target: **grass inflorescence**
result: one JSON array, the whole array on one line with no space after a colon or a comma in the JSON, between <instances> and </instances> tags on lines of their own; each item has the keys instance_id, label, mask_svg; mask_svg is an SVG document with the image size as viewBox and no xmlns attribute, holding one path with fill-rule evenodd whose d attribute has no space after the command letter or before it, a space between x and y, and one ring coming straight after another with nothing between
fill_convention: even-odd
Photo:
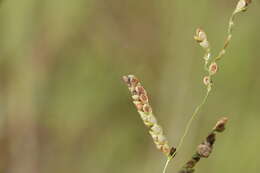
<instances>
[{"instance_id":1,"label":"grass inflorescence","mask_svg":"<svg viewBox=\"0 0 260 173\"><path fill-rule=\"evenodd\" d=\"M234 26L235 17L240 13L246 11L248 7L252 0L239 0L236 7L231 16L228 24L227 35L224 44L222 48L216 56L213 56L211 52L211 47L206 33L203 29L199 28L196 30L194 38L197 43L202 47L205 52L203 57L204 63L204 69L206 73L203 79L203 82L206 87L206 91L204 97L202 101L195 109L185 127L184 132L178 144L176 146L178 147L170 146L168 141L165 135L164 135L162 127L158 124L157 120L153 113L152 108L149 102L147 92L141 84L138 78L133 75L129 75L123 76L123 80L127 85L132 96L133 102L144 123L148 128L151 136L154 142L156 147L163 153L168 157L163 170L163 173L165 173L169 163L176 155L181 148L185 138L187 135L194 120L198 114L201 108L204 106L213 87L213 78L217 73L219 68L217 62L222 59L224 55L231 40ZM190 173L194 172L194 168L201 158L207 158L212 151L215 140L216 133L224 131L225 125L227 121L227 118L223 118L218 121L216 125L210 133L202 143L198 147L196 153L192 156L191 160L186 163L178 173Z\"/></svg>"}]
</instances>

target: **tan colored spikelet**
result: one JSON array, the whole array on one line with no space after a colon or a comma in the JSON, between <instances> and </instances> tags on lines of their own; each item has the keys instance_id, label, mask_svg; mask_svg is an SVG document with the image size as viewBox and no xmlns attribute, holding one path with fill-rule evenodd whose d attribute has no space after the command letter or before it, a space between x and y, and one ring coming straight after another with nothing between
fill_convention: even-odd
<instances>
[{"instance_id":1,"label":"tan colored spikelet","mask_svg":"<svg viewBox=\"0 0 260 173\"><path fill-rule=\"evenodd\" d=\"M180 169L178 173L193 173L195 172L195 168L199 161L203 158L208 158L212 152L213 151L213 147L216 140L217 133L220 133L224 131L225 130L225 126L228 120L226 117L224 117L220 119L219 120L211 131L203 141L202 143L197 146L197 150L196 151L192 156L190 160L184 164L184 166Z\"/></svg>"},{"instance_id":2,"label":"tan colored spikelet","mask_svg":"<svg viewBox=\"0 0 260 173\"><path fill-rule=\"evenodd\" d=\"M200 45L202 47L205 49L208 49L209 48L209 44L206 33L201 29L199 27L196 31L194 38Z\"/></svg>"},{"instance_id":3,"label":"tan colored spikelet","mask_svg":"<svg viewBox=\"0 0 260 173\"><path fill-rule=\"evenodd\" d=\"M239 2L238 2L235 10L234 13L238 13L242 11L246 11L248 6L252 1L253 0L239 0Z\"/></svg>"},{"instance_id":4,"label":"tan colored spikelet","mask_svg":"<svg viewBox=\"0 0 260 173\"><path fill-rule=\"evenodd\" d=\"M228 118L226 117L221 118L219 121L218 121L213 129L213 131L221 132L225 130L225 126L228 121Z\"/></svg>"},{"instance_id":5,"label":"tan colored spikelet","mask_svg":"<svg viewBox=\"0 0 260 173\"><path fill-rule=\"evenodd\" d=\"M163 130L161 126L158 123L154 115L153 116L152 108L149 103L149 101L146 90L144 88L141 84L139 80L133 75L126 75L128 76L123 76L123 80L127 85L132 96L133 102L136 107L139 114L145 125L149 128L149 132L157 148L162 151L162 152L168 156L170 153L171 149L169 146L168 141L164 134L163 135Z\"/></svg>"},{"instance_id":6,"label":"tan colored spikelet","mask_svg":"<svg viewBox=\"0 0 260 173\"><path fill-rule=\"evenodd\" d=\"M218 66L216 62L214 62L210 64L209 69L209 74L212 75L216 74L216 73L218 70Z\"/></svg>"}]
</instances>

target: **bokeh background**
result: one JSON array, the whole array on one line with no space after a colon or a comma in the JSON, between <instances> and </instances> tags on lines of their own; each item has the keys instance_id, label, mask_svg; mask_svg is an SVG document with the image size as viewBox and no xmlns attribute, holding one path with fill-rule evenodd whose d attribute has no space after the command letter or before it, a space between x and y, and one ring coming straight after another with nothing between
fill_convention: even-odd
<instances>
[{"instance_id":1,"label":"bokeh background","mask_svg":"<svg viewBox=\"0 0 260 173\"><path fill-rule=\"evenodd\" d=\"M129 92L121 80L122 75L131 73L139 77L149 93L154 111L171 144L176 145L194 108L202 100L205 89L202 82L203 74L203 50L192 40L196 27L202 27L207 33L215 54L221 49L226 34L228 19L238 0L198 0L194 1L172 0L124 0L43 0L2 0L0 6L0 173L91 173L131 173L135 172L150 173L162 172L165 157L155 147L131 101ZM260 121L259 97L260 93L260 68L259 1L254 1L247 12L237 18L232 42L225 57L219 64L220 69L214 80L215 86L206 104L193 124L182 149L174 161L170 165L167 172L175 172L190 158L197 146L220 117L228 116L230 120L227 131L219 135L213 153L210 158L199 163L197 172L225 173L238 172L255 172L259 171Z\"/></svg>"}]
</instances>

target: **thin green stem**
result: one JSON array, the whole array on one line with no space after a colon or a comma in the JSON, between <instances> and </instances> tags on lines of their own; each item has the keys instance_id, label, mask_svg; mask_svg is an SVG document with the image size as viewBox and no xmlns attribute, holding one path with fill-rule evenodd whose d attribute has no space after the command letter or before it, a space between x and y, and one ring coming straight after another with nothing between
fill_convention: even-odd
<instances>
[{"instance_id":1,"label":"thin green stem","mask_svg":"<svg viewBox=\"0 0 260 173\"><path fill-rule=\"evenodd\" d=\"M191 127L193 121L196 117L200 110L206 102L208 97L211 90L211 85L212 84L208 85L207 91L202 101L195 109L186 126L185 129L184 133L180 140L178 144L175 152L173 155L169 156L168 157L163 170L163 173L166 173L166 170L170 161L174 158L176 154L181 148L185 138L187 135ZM230 42L232 37L232 33L234 25L234 22L236 15L242 11L246 10L247 7L246 6L242 9L241 9L238 11L235 10L232 14L229 21L228 31L227 33L228 35L225 42L223 47L219 53L215 58L213 58L212 62L215 62L221 59L225 53L228 46ZM208 68L208 64L210 59L211 54L210 52L210 48L208 48L205 53L204 58L205 62L204 67L207 72L209 72L209 77L210 79L213 74L211 74Z\"/></svg>"},{"instance_id":2,"label":"thin green stem","mask_svg":"<svg viewBox=\"0 0 260 173\"><path fill-rule=\"evenodd\" d=\"M176 154L178 150L179 151L182 146L184 140L188 133L190 128L193 121L197 115L199 111L202 107L205 104L210 92L210 90L207 90L207 91L202 101L196 108L189 120L185 128L184 134L183 135L180 140L179 145L178 143L177 147Z\"/></svg>"},{"instance_id":3,"label":"thin green stem","mask_svg":"<svg viewBox=\"0 0 260 173\"><path fill-rule=\"evenodd\" d=\"M173 157L170 156L168 157L163 170L163 173L166 173L166 169L167 169L169 163Z\"/></svg>"},{"instance_id":4,"label":"thin green stem","mask_svg":"<svg viewBox=\"0 0 260 173\"><path fill-rule=\"evenodd\" d=\"M215 62L216 61L220 60L225 53L228 46L231 40L232 36L232 32L233 30L235 17L237 13L233 12L229 20L228 31L228 35L226 39L226 40L222 49L219 53L214 59L213 61Z\"/></svg>"},{"instance_id":5,"label":"thin green stem","mask_svg":"<svg viewBox=\"0 0 260 173\"><path fill-rule=\"evenodd\" d=\"M188 122L185 128L184 134L183 135L180 140L179 144L177 145L177 149L175 153L171 156L168 157L165 164L163 171L163 173L166 173L167 168L169 163L174 157L176 155L177 151L179 151L182 146L184 140L187 135L192 123L199 111L203 106L205 104L210 92L210 90L207 90L206 94L202 101L196 108Z\"/></svg>"}]
</instances>

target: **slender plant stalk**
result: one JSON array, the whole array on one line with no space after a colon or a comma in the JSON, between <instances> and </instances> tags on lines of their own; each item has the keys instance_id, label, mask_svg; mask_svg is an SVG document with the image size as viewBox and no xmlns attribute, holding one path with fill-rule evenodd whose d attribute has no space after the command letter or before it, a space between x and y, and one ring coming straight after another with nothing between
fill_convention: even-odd
<instances>
[{"instance_id":1,"label":"slender plant stalk","mask_svg":"<svg viewBox=\"0 0 260 173\"><path fill-rule=\"evenodd\" d=\"M185 129L184 133L180 140L179 145L178 143L177 148L176 152L180 150L184 141L184 140L187 135L193 121L196 116L201 108L203 107L206 102L209 95L210 91L207 91L205 96L203 100L200 105L198 105L193 113L186 126Z\"/></svg>"},{"instance_id":2,"label":"slender plant stalk","mask_svg":"<svg viewBox=\"0 0 260 173\"><path fill-rule=\"evenodd\" d=\"M207 85L207 90L205 96L203 100L195 109L187 124L183 135L178 145L177 144L177 148L176 152L180 149L187 134L190 128L193 121L196 117L200 109L204 106L211 91L212 85L211 76L212 76L216 73L218 69L217 64L215 64L215 61L219 60L222 58L226 51L226 49L231 41L234 22L235 17L237 14L246 10L249 3L251 3L251 1L249 0L240 0L235 10L232 14L229 21L228 31L228 35L224 44L224 45L223 49L219 52L218 56L215 57L209 67L210 68L206 68L207 72L208 72L208 76L205 77L209 77L210 80L208 84L207 81L203 82ZM204 57L205 61L205 65L207 65L210 58L210 51L209 42L208 45L205 47L201 46L206 49L206 53ZM207 38L205 38L207 42ZM202 42L204 41L203 39Z\"/></svg>"},{"instance_id":3,"label":"slender plant stalk","mask_svg":"<svg viewBox=\"0 0 260 173\"><path fill-rule=\"evenodd\" d=\"M163 173L166 173L167 168L169 163L173 157L168 157L165 164L163 171Z\"/></svg>"},{"instance_id":4,"label":"slender plant stalk","mask_svg":"<svg viewBox=\"0 0 260 173\"><path fill-rule=\"evenodd\" d=\"M166 173L166 170L170 161L174 158L177 153L181 148L185 138L187 135L192 123L194 119L198 113L199 111L203 106L206 102L210 92L209 89L206 93L206 94L203 100L200 105L198 105L193 113L186 126L185 129L184 133L179 142L177 146L175 154L171 155L169 155L166 161L163 171L163 173Z\"/></svg>"},{"instance_id":5,"label":"slender plant stalk","mask_svg":"<svg viewBox=\"0 0 260 173\"><path fill-rule=\"evenodd\" d=\"M238 13L246 11L248 6L251 2L251 0L239 0L239 1L235 9L230 18L228 28L227 37L223 47L216 57L211 58L211 48L205 32L201 29L197 29L194 38L204 50L205 52L203 59L204 59L204 68L207 73L207 75L203 78L203 82L207 88L206 93L203 99L200 104L196 107L189 120L185 127L184 132L176 148L174 147L170 147L161 127L158 123L153 113L152 108L149 102L148 96L146 91L137 78L133 75L123 76L123 80L127 85L132 96L133 102L144 123L148 128L151 136L157 148L168 157L163 169L163 173L166 173L167 168L170 162L176 155L181 148L183 144L185 138L190 130L192 123L197 116L199 112L205 104L212 89L213 84L212 77L216 74L218 70L218 66L216 62L221 59L226 52L226 50L230 42L232 37L232 33L234 25L234 19ZM203 143L199 145L197 151L190 161L185 164L182 170L179 171L179 173L191 173L195 170L193 168L199 160L203 157L208 157L212 150L213 145L215 141L215 132L222 132L227 121L226 117L218 121L216 125Z\"/></svg>"},{"instance_id":6,"label":"slender plant stalk","mask_svg":"<svg viewBox=\"0 0 260 173\"><path fill-rule=\"evenodd\" d=\"M199 112L205 104L211 91L213 84L212 80L212 76L215 75L218 70L218 66L216 62L221 59L226 52L226 50L231 40L234 23L235 18L238 13L246 11L248 6L251 2L251 0L239 0L239 1L235 9L230 18L228 27L228 31L227 33L228 35L225 41L224 45L222 49L215 58L214 57L212 61L210 64L211 56L211 50L209 42L208 42L206 33L201 29L197 29L196 34L194 38L200 45L205 51L205 54L203 58L205 62L204 67L205 71L209 74L208 75L204 77L203 81L207 88L206 94L205 95L201 103L196 107L189 120L186 126L183 134L177 146L175 153L171 155L169 155L165 164L163 171L163 173L166 173L166 170L170 161L174 158L177 153L181 148L185 138L187 135L191 127L191 125L194 120L197 116Z\"/></svg>"}]
</instances>

